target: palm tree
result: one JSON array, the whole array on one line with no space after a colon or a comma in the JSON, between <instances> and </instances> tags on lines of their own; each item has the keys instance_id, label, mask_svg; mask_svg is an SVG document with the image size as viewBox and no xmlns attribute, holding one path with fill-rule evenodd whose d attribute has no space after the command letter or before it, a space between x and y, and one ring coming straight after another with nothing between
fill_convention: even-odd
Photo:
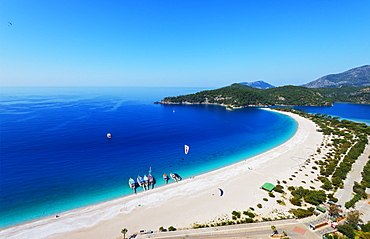
<instances>
[{"instance_id":1,"label":"palm tree","mask_svg":"<svg viewBox=\"0 0 370 239\"><path fill-rule=\"evenodd\" d=\"M126 228L123 228L121 231L121 232L124 236L124 239L125 239L125 236L128 231Z\"/></svg>"}]
</instances>

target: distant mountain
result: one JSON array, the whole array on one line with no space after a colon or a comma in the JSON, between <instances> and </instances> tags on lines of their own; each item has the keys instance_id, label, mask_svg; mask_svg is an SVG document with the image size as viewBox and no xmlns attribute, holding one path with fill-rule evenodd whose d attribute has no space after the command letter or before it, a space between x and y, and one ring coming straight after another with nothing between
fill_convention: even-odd
<instances>
[{"instance_id":1,"label":"distant mountain","mask_svg":"<svg viewBox=\"0 0 370 239\"><path fill-rule=\"evenodd\" d=\"M274 88L275 86L272 85L263 81L257 81L253 82L242 82L238 84L245 85L255 88L262 89Z\"/></svg>"},{"instance_id":2,"label":"distant mountain","mask_svg":"<svg viewBox=\"0 0 370 239\"><path fill-rule=\"evenodd\" d=\"M305 87L312 88L338 87L340 87L346 85L352 86L365 87L370 86L370 65L365 65L365 66L354 68L345 72L337 74L333 74L327 75L309 83L304 85Z\"/></svg>"}]
</instances>

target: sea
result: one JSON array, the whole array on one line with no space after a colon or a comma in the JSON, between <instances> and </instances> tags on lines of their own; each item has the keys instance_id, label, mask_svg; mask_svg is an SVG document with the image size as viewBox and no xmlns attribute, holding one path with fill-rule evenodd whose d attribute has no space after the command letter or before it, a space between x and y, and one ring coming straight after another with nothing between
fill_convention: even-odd
<instances>
[{"instance_id":1,"label":"sea","mask_svg":"<svg viewBox=\"0 0 370 239\"><path fill-rule=\"evenodd\" d=\"M289 117L257 108L246 108L228 112L224 107L212 105L163 105L153 103L166 97L194 93L206 88L123 87L59 88L38 87L30 88L5 87L0 89L0 229L50 216L54 216L66 211L114 199L133 193L128 184L128 178L147 175L150 169L157 182L155 188L164 185L163 174L177 173L183 178L187 178L217 169L251 157L277 146L293 136L297 128L297 123ZM354 107L362 107L361 105L345 104L335 104L333 109L338 107L345 111L350 111ZM365 114L353 116L353 118L370 120L370 114ZM360 112L369 112L370 106L366 105ZM184 145L188 145L190 149L187 155L184 151ZM108 133L112 135L111 139L106 138Z\"/></svg>"},{"instance_id":2,"label":"sea","mask_svg":"<svg viewBox=\"0 0 370 239\"><path fill-rule=\"evenodd\" d=\"M320 107L318 106L298 106L293 108L297 109L304 110L307 112L312 113L316 113L327 114L334 117L339 117L343 119L354 121L367 124L369 127L370 125L370 105L368 104L362 104L340 103L333 103L335 104L331 107L325 106Z\"/></svg>"}]
</instances>

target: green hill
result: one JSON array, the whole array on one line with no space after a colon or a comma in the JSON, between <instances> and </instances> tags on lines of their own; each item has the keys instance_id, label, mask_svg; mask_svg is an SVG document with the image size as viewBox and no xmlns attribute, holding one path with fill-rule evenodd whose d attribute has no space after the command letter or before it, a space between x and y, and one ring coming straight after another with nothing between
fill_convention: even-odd
<instances>
[{"instance_id":1,"label":"green hill","mask_svg":"<svg viewBox=\"0 0 370 239\"><path fill-rule=\"evenodd\" d=\"M286 105L313 105L324 106L331 105L334 101L330 98L322 94L317 90L299 86L286 86L267 89L258 89L239 84L233 84L229 86L218 89L202 91L194 94L184 95L173 97L166 97L159 103L166 104L214 104L226 106L232 108L236 108L248 106L263 106Z\"/></svg>"},{"instance_id":2,"label":"green hill","mask_svg":"<svg viewBox=\"0 0 370 239\"><path fill-rule=\"evenodd\" d=\"M234 84L219 89L202 91L194 94L184 95L173 97L166 97L159 103L166 104L213 104L225 106L229 108L237 108L249 106L300 106L304 105L309 106L330 106L335 102L363 103L368 104L370 103L370 88L347 86L336 88L308 88L301 86L285 86L267 89L259 89L244 85L238 84Z\"/></svg>"}]
</instances>

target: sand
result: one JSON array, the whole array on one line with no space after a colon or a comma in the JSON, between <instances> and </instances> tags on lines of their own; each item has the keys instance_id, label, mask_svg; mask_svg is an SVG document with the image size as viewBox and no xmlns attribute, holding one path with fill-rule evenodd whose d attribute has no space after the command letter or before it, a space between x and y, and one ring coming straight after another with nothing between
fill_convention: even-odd
<instances>
[{"instance_id":1,"label":"sand","mask_svg":"<svg viewBox=\"0 0 370 239\"><path fill-rule=\"evenodd\" d=\"M0 231L0 238L74 238L79 239L90 238L121 238L121 228L128 228L127 235L144 230L150 230L157 231L160 226L167 228L171 226L178 228L190 228L193 223L208 223L224 217L231 218L232 210L241 211L248 210L249 206L255 208L255 212L266 217L273 216L272 210L282 212L287 211L289 207L277 205L276 201L279 197L273 199L268 197L267 192L259 188L266 182L276 184L278 180L287 180L289 185L302 185L302 180L306 181L308 186L319 186L309 182L316 177L309 165L305 168L301 167L307 159L311 158L324 139L323 134L316 131L316 126L312 121L290 113L283 113L298 121L298 128L294 136L284 143L266 152L229 166L191 178L185 179L177 183L173 183L150 190L103 203L63 213L59 218L51 217L12 227ZM292 180L287 179L294 174L298 175ZM256 207L258 203L264 206L260 209ZM219 188L225 193L221 197ZM268 198L268 202L263 201L262 198Z\"/></svg>"}]
</instances>

